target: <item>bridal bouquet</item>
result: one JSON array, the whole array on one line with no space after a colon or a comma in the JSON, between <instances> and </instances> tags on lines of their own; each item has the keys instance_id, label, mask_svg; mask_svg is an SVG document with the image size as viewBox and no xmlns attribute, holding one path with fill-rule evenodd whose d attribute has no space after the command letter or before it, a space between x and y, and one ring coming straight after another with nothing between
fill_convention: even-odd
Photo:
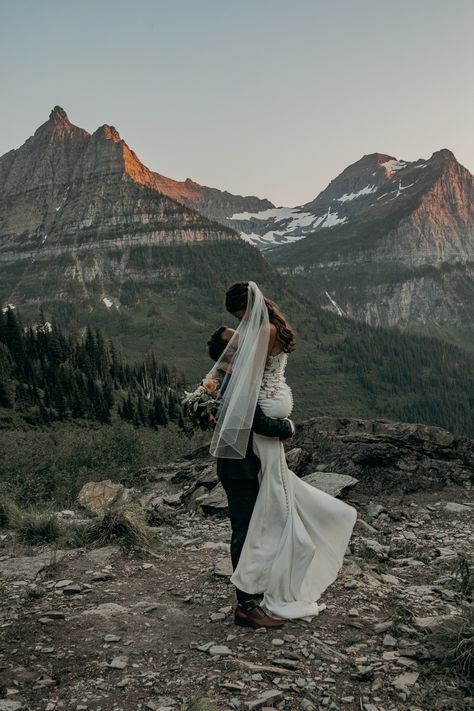
<instances>
[{"instance_id":1,"label":"bridal bouquet","mask_svg":"<svg viewBox=\"0 0 474 711\"><path fill-rule=\"evenodd\" d=\"M200 385L192 392L185 391L185 396L182 401L185 414L189 417L193 424L203 430L211 429L215 427L217 423L216 417L219 406L220 394L219 390L220 382L216 379L204 379Z\"/></svg>"}]
</instances>

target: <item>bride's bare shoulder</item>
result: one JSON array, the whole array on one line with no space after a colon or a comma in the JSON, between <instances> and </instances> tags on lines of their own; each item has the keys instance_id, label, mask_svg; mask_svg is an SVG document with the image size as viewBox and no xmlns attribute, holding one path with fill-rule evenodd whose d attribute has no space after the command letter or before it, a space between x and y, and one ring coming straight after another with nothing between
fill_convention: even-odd
<instances>
[{"instance_id":1,"label":"bride's bare shoulder","mask_svg":"<svg viewBox=\"0 0 474 711\"><path fill-rule=\"evenodd\" d=\"M284 350L278 338L278 331L276 325L270 322L270 334L269 345L267 353L268 357L275 357L282 354Z\"/></svg>"},{"instance_id":2,"label":"bride's bare shoulder","mask_svg":"<svg viewBox=\"0 0 474 711\"><path fill-rule=\"evenodd\" d=\"M270 332L268 348L267 355L271 355L273 350L274 350L277 338L277 329L275 325L276 324L270 323Z\"/></svg>"}]
</instances>

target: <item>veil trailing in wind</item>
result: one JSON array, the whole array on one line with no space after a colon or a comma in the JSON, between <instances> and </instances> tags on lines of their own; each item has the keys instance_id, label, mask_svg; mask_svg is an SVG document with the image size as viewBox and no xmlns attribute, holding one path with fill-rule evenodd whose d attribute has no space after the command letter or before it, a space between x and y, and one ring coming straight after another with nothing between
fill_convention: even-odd
<instances>
[{"instance_id":1,"label":"veil trailing in wind","mask_svg":"<svg viewBox=\"0 0 474 711\"><path fill-rule=\"evenodd\" d=\"M247 306L244 316L220 357L206 377L208 379L217 379L221 382L220 389L222 397L217 415L217 424L214 431L209 452L215 457L234 459L245 458L257 402L260 387L267 357L270 334L268 310L262 293L255 282L249 280Z\"/></svg>"}]
</instances>

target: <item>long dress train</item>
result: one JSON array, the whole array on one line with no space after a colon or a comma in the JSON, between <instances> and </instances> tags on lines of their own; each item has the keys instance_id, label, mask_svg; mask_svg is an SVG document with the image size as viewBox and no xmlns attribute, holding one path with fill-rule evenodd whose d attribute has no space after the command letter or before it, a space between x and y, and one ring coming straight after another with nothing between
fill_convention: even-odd
<instances>
[{"instance_id":1,"label":"long dress train","mask_svg":"<svg viewBox=\"0 0 474 711\"><path fill-rule=\"evenodd\" d=\"M337 578L357 515L354 508L299 479L287 466L283 445L276 439L253 434L254 450L261 461L260 488L239 562L230 580L239 589L251 593L264 593L262 605L272 617L286 619L304 618L310 619L319 612L318 600L321 594ZM288 354L282 353L268 358L260 390L258 402L267 415L280 418L289 416L293 406L291 391L286 383L284 373Z\"/></svg>"}]
</instances>

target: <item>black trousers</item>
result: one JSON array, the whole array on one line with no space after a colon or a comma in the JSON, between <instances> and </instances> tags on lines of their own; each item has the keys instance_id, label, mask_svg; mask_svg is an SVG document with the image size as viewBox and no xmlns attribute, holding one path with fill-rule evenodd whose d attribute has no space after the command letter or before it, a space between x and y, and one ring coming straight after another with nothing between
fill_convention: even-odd
<instances>
[{"instance_id":1,"label":"black trousers","mask_svg":"<svg viewBox=\"0 0 474 711\"><path fill-rule=\"evenodd\" d=\"M237 566L248 529L250 521L259 489L258 479L256 477L251 479L235 479L222 476L221 481L228 498L229 514L232 532L231 541L231 557L233 569ZM253 600L254 595L236 588L236 593L238 602L243 605Z\"/></svg>"}]
</instances>

